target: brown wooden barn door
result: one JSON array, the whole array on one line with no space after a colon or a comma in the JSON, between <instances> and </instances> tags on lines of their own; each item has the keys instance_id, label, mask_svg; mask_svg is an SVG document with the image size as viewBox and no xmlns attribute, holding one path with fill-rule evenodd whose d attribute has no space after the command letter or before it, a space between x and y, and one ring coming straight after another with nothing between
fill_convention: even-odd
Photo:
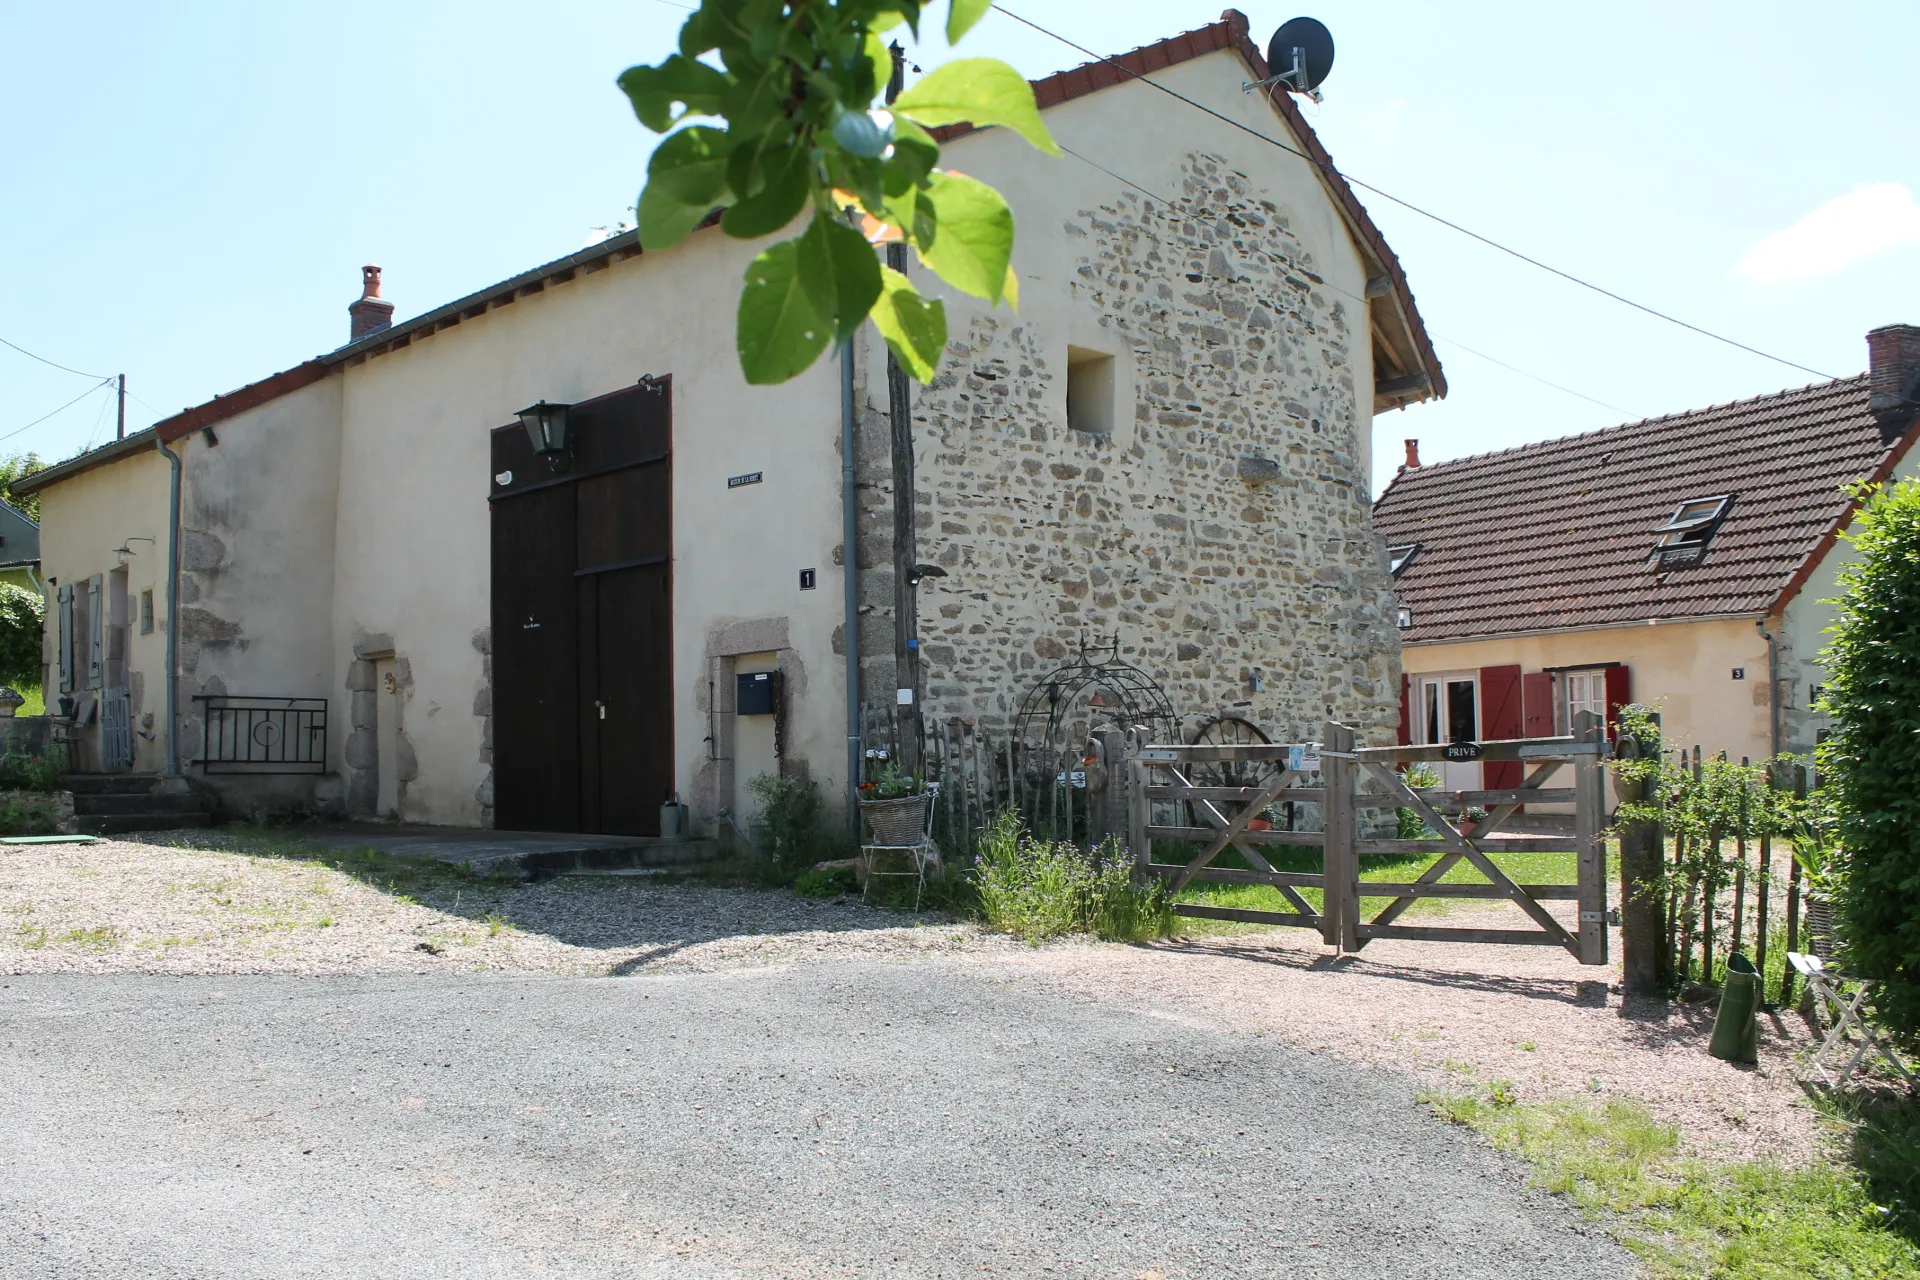
<instances>
[{"instance_id":1,"label":"brown wooden barn door","mask_svg":"<svg viewBox=\"0 0 1920 1280\"><path fill-rule=\"evenodd\" d=\"M558 485L492 504L492 729L496 827L509 830L581 830L577 717L576 609L574 595L574 486ZM532 462L523 434L519 442L531 465L546 471L544 463ZM496 436L496 465L501 448Z\"/></svg>"},{"instance_id":2,"label":"brown wooden barn door","mask_svg":"<svg viewBox=\"0 0 1920 1280\"><path fill-rule=\"evenodd\" d=\"M577 449L561 473L533 456L523 431L509 427L495 433L494 670L496 826L641 835L659 834L659 809L673 788L668 382L661 380L574 406L570 427ZM542 606L567 616L550 641L529 642L515 634L513 610L537 595ZM528 750L508 745L536 714L545 717ZM546 763L531 757L546 750Z\"/></svg>"}]
</instances>

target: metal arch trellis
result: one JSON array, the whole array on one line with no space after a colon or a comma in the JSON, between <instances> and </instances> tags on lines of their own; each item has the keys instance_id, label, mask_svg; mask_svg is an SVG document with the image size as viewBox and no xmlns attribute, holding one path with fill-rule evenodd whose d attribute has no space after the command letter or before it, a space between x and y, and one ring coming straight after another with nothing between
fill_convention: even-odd
<instances>
[{"instance_id":1,"label":"metal arch trellis","mask_svg":"<svg viewBox=\"0 0 1920 1280\"><path fill-rule=\"evenodd\" d=\"M1090 641L1083 635L1075 659L1038 680L1023 698L1014 721L1013 746L1019 761L1010 771L1029 827L1057 839L1080 840L1085 832L1085 753L1089 739L1098 729L1142 730L1141 741L1166 741L1178 734L1179 718L1162 686L1148 672L1121 659L1119 634Z\"/></svg>"}]
</instances>

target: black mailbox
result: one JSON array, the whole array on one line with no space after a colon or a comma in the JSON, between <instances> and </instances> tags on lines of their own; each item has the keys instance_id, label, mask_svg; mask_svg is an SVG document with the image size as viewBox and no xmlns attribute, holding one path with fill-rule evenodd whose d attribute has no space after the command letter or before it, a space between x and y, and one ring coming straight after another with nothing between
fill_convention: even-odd
<instances>
[{"instance_id":1,"label":"black mailbox","mask_svg":"<svg viewBox=\"0 0 1920 1280\"><path fill-rule=\"evenodd\" d=\"M736 692L736 715L743 716L774 715L776 711L778 696L779 677L777 672L738 673Z\"/></svg>"}]
</instances>

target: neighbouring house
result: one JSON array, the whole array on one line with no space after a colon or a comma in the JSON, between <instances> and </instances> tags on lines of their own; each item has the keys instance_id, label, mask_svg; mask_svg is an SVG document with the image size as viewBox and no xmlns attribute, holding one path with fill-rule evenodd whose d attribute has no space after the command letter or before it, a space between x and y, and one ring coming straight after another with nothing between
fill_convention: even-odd
<instances>
[{"instance_id":1,"label":"neighbouring house","mask_svg":"<svg viewBox=\"0 0 1920 1280\"><path fill-rule=\"evenodd\" d=\"M9 582L39 594L42 590L40 579L39 526L33 519L5 502L0 502L0 582Z\"/></svg>"},{"instance_id":2,"label":"neighbouring house","mask_svg":"<svg viewBox=\"0 0 1920 1280\"><path fill-rule=\"evenodd\" d=\"M992 311L915 269L917 285L947 298L950 344L936 381L911 393L914 554L946 574L917 573L919 674L899 664L889 401L882 351L872 334L776 389L746 386L734 358L734 303L755 245L704 229L665 253L620 235L397 325L369 266L347 345L18 483L42 497L50 611L48 692L73 697L98 766L201 776L237 809L303 805L431 823L653 835L676 792L702 834L751 807L746 785L757 773L806 773L840 793L859 753L848 705L912 695L928 716L1005 729L1026 691L1089 636L1118 635L1123 653L1190 713L1235 708L1282 738L1313 738L1330 713L1382 741L1393 735L1399 652L1382 544L1368 521L1372 414L1443 394L1446 386L1399 264L1284 90L1242 91L1267 73L1240 14L1035 85L1050 128L1074 154L1050 160L1003 130L948 129L946 162L999 186L1019 216L1020 312ZM565 450L537 453L540 416L537 404L567 405ZM843 488L842 430L854 438L852 484ZM1164 96L1144 76L1218 113Z\"/></svg>"},{"instance_id":3,"label":"neighbouring house","mask_svg":"<svg viewBox=\"0 0 1920 1280\"><path fill-rule=\"evenodd\" d=\"M1838 571L1852 553L1842 534L1858 504L1852 486L1913 475L1914 423L1920 408L1920 326L1895 325L1870 332L1868 373L1724 405L1422 467L1410 440L1407 461L1374 505L1375 525L1387 543L1399 604L1403 656L1401 736L1414 742L1510 738L1564 732L1580 710L1614 717L1628 700L1660 708L1668 741L1753 759L1812 750L1821 732L1819 654L1833 619ZM1475 787L1478 764L1448 764L1448 786Z\"/></svg>"}]
</instances>

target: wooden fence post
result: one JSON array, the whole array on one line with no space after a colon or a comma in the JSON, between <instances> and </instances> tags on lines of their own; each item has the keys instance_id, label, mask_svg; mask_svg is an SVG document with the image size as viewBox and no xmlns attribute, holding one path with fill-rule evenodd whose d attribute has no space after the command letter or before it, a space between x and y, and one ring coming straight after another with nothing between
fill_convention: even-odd
<instances>
[{"instance_id":1,"label":"wooden fence post","mask_svg":"<svg viewBox=\"0 0 1920 1280\"><path fill-rule=\"evenodd\" d=\"M1583 742L1595 746L1595 754L1575 756L1572 763L1576 798L1575 830L1578 865L1579 959L1582 964L1599 965L1607 961L1606 872L1604 767L1599 751L1605 748L1605 722L1593 712L1582 712L1574 729Z\"/></svg>"},{"instance_id":2,"label":"wooden fence post","mask_svg":"<svg viewBox=\"0 0 1920 1280\"><path fill-rule=\"evenodd\" d=\"M1151 805L1147 792L1151 768L1139 755L1145 743L1144 733L1137 729L1128 732L1126 740L1126 771L1128 783L1125 803L1128 817L1128 848L1133 860L1135 882L1144 884L1150 874L1151 846L1147 831L1151 818Z\"/></svg>"},{"instance_id":3,"label":"wooden fence post","mask_svg":"<svg viewBox=\"0 0 1920 1280\"><path fill-rule=\"evenodd\" d=\"M1358 933L1358 868L1354 840L1354 811L1353 795L1358 769L1352 757L1356 740L1352 728L1330 721L1323 730L1322 779L1324 785L1323 814L1324 827L1322 932L1325 943L1347 953L1360 950Z\"/></svg>"},{"instance_id":4,"label":"wooden fence post","mask_svg":"<svg viewBox=\"0 0 1920 1280\"><path fill-rule=\"evenodd\" d=\"M1664 867L1663 832L1658 824L1647 820L1622 824L1620 838L1620 862L1623 968L1623 983L1628 994L1654 995L1664 987L1662 971L1668 946L1663 896L1658 890ZM1619 781L1617 786L1622 803L1644 804L1656 798L1646 781ZM1641 742L1623 733L1616 748L1621 759L1646 759ZM1650 718L1657 727L1660 716L1651 712Z\"/></svg>"}]
</instances>

